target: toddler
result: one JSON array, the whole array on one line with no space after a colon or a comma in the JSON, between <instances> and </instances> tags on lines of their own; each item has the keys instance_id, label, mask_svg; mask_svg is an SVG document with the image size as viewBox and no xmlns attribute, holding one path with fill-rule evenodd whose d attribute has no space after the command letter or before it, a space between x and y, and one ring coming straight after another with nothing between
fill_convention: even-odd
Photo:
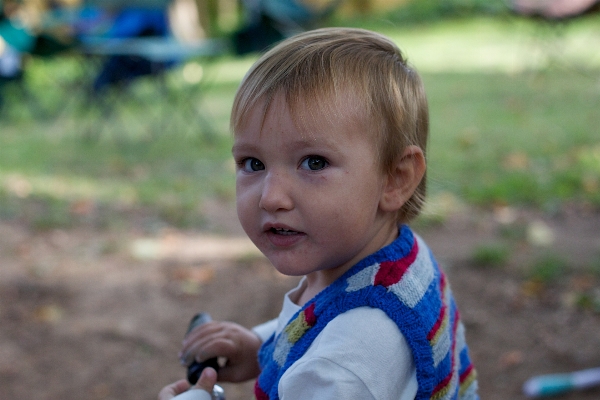
<instances>
[{"instance_id":1,"label":"toddler","mask_svg":"<svg viewBox=\"0 0 600 400\"><path fill-rule=\"evenodd\" d=\"M476 373L469 357L464 331L449 284L424 241L405 225L419 214L425 195L425 153L428 131L428 107L422 82L395 44L381 34L359 29L327 28L306 32L286 40L262 56L245 76L234 100L231 122L234 137L233 156L237 165L236 192L238 216L246 233L280 273L303 277L299 285L285 296L280 317L250 330L230 322L212 322L194 329L185 339L181 355L186 364L219 356L226 361L218 373L219 380L237 382L256 378L255 399L478 399ZM194 399L201 399L217 380L213 369L207 369L200 379ZM168 399L190 387L181 382L165 387L159 399Z\"/></svg>"}]
</instances>

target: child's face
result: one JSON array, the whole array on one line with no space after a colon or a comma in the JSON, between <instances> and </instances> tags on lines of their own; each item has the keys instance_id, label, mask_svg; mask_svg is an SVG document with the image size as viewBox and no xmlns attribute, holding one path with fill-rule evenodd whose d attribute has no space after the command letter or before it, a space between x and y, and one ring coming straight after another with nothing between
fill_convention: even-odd
<instances>
[{"instance_id":1,"label":"child's face","mask_svg":"<svg viewBox=\"0 0 600 400\"><path fill-rule=\"evenodd\" d=\"M357 262L395 239L397 232L394 216L380 210L379 204L386 180L377 160L375 144L370 133L346 112L337 113L312 125L310 129L299 129L294 123L281 95L274 99L261 128L262 105L255 106L244 126L235 133L233 155L237 165L236 187L238 216L245 231L254 243L281 273L294 276L305 275L317 278L325 287Z\"/></svg>"}]
</instances>

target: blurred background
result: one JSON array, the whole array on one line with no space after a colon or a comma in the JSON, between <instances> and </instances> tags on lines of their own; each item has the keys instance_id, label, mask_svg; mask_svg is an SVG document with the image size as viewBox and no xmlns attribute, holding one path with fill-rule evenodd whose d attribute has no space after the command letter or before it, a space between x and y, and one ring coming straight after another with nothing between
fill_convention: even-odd
<instances>
[{"instance_id":1,"label":"blurred background","mask_svg":"<svg viewBox=\"0 0 600 400\"><path fill-rule=\"evenodd\" d=\"M294 33L319 26L352 26L376 30L394 39L423 78L430 102L431 132L428 153L428 205L414 227L429 243L449 277L464 318L483 399L525 399L521 386L532 376L600 367L600 26L599 1L586 0L174 0L38 0L0 1L0 398L45 399L154 399L161 387L185 376L176 356L189 319L199 310L250 327L278 315L282 295L298 280L277 274L244 236L235 213L234 167L228 121L233 95L245 72L265 48ZM229 400L251 398L252 383L224 386ZM599 399L599 387L558 395L559 399Z\"/></svg>"}]
</instances>

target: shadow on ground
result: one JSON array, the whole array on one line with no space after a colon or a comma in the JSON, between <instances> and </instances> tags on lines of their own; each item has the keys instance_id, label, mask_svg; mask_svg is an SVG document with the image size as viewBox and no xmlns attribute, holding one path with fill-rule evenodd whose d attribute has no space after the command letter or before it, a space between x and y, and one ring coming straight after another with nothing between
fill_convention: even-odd
<instances>
[{"instance_id":1,"label":"shadow on ground","mask_svg":"<svg viewBox=\"0 0 600 400\"><path fill-rule=\"evenodd\" d=\"M184 377L184 369L178 364L177 352L189 318L199 310L209 311L215 319L229 319L250 327L278 314L282 294L297 283L297 279L281 276L245 242L236 224L228 224L220 243L214 237L188 232L166 231L149 238L134 229L109 232L80 227L67 230L33 231L16 222L0 222L0 398L35 399L153 399L164 384ZM600 366L600 314L598 289L600 277L595 268L600 252L600 214L581 209L548 218L532 212L515 211L510 222L493 213L474 211L453 215L440 224L420 226L417 230L429 243L448 274L465 321L472 354L479 372L482 398L491 400L522 399L521 386L531 375L575 370ZM492 242L508 244L510 250L501 265L479 265L485 261L473 255ZM535 261L548 254L555 254L568 262L543 279L531 272ZM228 400L250 399L252 383L225 386ZM540 225L546 228L546 242L532 243L527 229ZM600 389L566 395L559 399L599 399Z\"/></svg>"}]
</instances>

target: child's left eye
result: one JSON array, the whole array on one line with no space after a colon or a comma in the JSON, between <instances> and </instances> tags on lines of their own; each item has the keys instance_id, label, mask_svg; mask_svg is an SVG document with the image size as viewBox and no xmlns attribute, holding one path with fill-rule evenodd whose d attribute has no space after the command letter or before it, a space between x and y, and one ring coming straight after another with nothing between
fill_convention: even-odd
<instances>
[{"instance_id":1,"label":"child's left eye","mask_svg":"<svg viewBox=\"0 0 600 400\"><path fill-rule=\"evenodd\" d=\"M320 170L326 168L329 164L323 157L317 156L309 156L304 159L301 164L301 168L312 171L315 171Z\"/></svg>"}]
</instances>

